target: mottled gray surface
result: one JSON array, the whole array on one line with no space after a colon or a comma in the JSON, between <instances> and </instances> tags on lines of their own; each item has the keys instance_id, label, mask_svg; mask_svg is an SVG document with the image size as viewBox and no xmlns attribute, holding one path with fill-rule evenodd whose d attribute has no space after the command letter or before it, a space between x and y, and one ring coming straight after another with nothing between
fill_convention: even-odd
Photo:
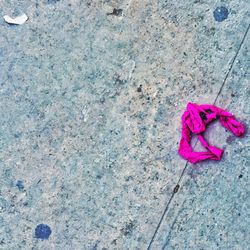
<instances>
[{"instance_id":1,"label":"mottled gray surface","mask_svg":"<svg viewBox=\"0 0 250 250\"><path fill-rule=\"evenodd\" d=\"M216 122L210 126L206 135L211 144L217 145L225 150L223 159L219 162L207 162L188 166L182 180L179 182L180 187L179 191L172 200L171 205L166 213L156 237L152 245L152 249L249 249L249 244L250 206L249 199L250 191L249 180L250 176L249 169L250 163L249 150L250 146L249 139L249 131L240 140L221 127L220 123ZM243 120L248 128L250 123L249 86L249 64L250 52L248 46L250 39L250 34L248 34L236 60L235 64L216 103L218 106L225 107L232 112L239 118Z\"/></svg>"},{"instance_id":2,"label":"mottled gray surface","mask_svg":"<svg viewBox=\"0 0 250 250\"><path fill-rule=\"evenodd\" d=\"M188 167L180 182L181 189L173 198L172 193L181 176L186 163L176 153L180 136L180 117L188 101L203 103L213 103L224 86L217 100L218 105L229 110L249 125L249 84L247 48L248 37L242 42L247 30L249 21L247 1L203 1L151 1L147 0L59 1L54 0L34 1L0 1L0 14L18 15L24 11L30 18L23 26L10 26L0 19L0 168L0 249L147 249L150 243L153 249L245 249L249 244L249 178L247 172L249 161L249 134L243 139L236 139L219 127L215 126L218 136L207 134L216 145L225 147L226 152L221 162L208 162ZM35 238L35 227L41 223L48 224L53 232L47 241ZM213 10L221 4L229 9L229 17L221 23L214 21ZM16 186L17 180L23 180L24 189ZM160 224L166 206L166 212Z\"/></svg>"}]
</instances>

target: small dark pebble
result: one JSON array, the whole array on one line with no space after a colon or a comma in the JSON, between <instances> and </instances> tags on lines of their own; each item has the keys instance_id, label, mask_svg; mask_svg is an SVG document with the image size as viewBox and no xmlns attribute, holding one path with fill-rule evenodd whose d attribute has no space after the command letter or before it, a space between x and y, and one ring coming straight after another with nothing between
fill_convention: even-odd
<instances>
[{"instance_id":1,"label":"small dark pebble","mask_svg":"<svg viewBox=\"0 0 250 250\"><path fill-rule=\"evenodd\" d=\"M118 9L114 8L113 11L113 12L106 14L108 15L121 16L123 11L122 9Z\"/></svg>"},{"instance_id":2,"label":"small dark pebble","mask_svg":"<svg viewBox=\"0 0 250 250\"><path fill-rule=\"evenodd\" d=\"M137 92L142 92L142 85L141 85L137 88Z\"/></svg>"},{"instance_id":3,"label":"small dark pebble","mask_svg":"<svg viewBox=\"0 0 250 250\"><path fill-rule=\"evenodd\" d=\"M242 178L243 176L241 173L238 177L238 178Z\"/></svg>"},{"instance_id":4,"label":"small dark pebble","mask_svg":"<svg viewBox=\"0 0 250 250\"><path fill-rule=\"evenodd\" d=\"M177 184L174 189L173 192L176 193L177 193L180 187L180 186L181 185Z\"/></svg>"},{"instance_id":5,"label":"small dark pebble","mask_svg":"<svg viewBox=\"0 0 250 250\"><path fill-rule=\"evenodd\" d=\"M226 7L220 6L221 7L217 7L214 11L213 14L214 18L217 22L221 22L228 18L228 13L229 15L228 9Z\"/></svg>"},{"instance_id":6,"label":"small dark pebble","mask_svg":"<svg viewBox=\"0 0 250 250\"><path fill-rule=\"evenodd\" d=\"M39 239L48 239L52 232L49 226L45 224L41 224L37 225L37 226L35 230L35 237Z\"/></svg>"}]
</instances>

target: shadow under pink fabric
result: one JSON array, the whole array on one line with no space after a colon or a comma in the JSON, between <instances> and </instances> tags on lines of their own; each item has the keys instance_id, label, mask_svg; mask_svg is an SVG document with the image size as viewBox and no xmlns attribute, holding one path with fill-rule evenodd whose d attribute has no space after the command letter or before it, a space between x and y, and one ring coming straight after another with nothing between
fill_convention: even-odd
<instances>
[{"instance_id":1,"label":"shadow under pink fabric","mask_svg":"<svg viewBox=\"0 0 250 250\"><path fill-rule=\"evenodd\" d=\"M202 134L206 130L206 126L211 122L217 118L219 118L222 125L227 129L231 131L234 135L239 137L243 136L244 132L244 126L234 118L234 116L226 111L217 107L213 105L198 105L194 103L188 103L185 111L182 116L182 137L180 142L178 151L181 156L188 161L192 163L195 163L209 159L214 160L220 160L224 151L222 149L209 145ZM192 134L197 134L198 138L201 143L207 150L206 152L195 152L190 145Z\"/></svg>"}]
</instances>

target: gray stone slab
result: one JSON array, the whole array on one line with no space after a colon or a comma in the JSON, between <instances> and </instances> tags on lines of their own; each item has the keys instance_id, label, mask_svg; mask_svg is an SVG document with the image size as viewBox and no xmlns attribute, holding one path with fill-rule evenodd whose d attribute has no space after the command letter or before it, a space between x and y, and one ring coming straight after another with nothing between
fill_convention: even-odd
<instances>
[{"instance_id":1,"label":"gray stone slab","mask_svg":"<svg viewBox=\"0 0 250 250\"><path fill-rule=\"evenodd\" d=\"M250 66L249 59L250 53L249 49L250 33L248 34L225 84L222 91L217 100L216 105L224 108L231 112L246 125L246 133L244 138L238 138L234 136L229 132L222 128L219 122L210 125L209 129L206 135L208 139L213 145L217 145L225 150L223 158L220 162L206 162L193 165L189 165L183 179L180 184L180 190L174 197L158 231L154 241L151 246L154 249L248 249L250 243L249 230L250 221L249 194L250 190L249 181L250 174L249 173L250 159L249 128L250 122L249 117L250 77L249 70Z\"/></svg>"},{"instance_id":2,"label":"gray stone slab","mask_svg":"<svg viewBox=\"0 0 250 250\"><path fill-rule=\"evenodd\" d=\"M214 101L239 46L247 25L246 14L248 4L244 1L225 1L230 11L229 17L221 23L214 21L213 13L218 1L197 2L193 13L190 3L166 5L162 2L129 0L123 1L31 1L0 1L0 14L18 15L24 11L30 18L23 26L10 26L0 19L0 148L0 164L1 168L0 187L0 229L0 246L5 249L146 249L185 164L176 153L180 136L180 117L187 102L194 101L201 103ZM35 227L41 223L48 224L53 232L47 241L35 238ZM175 12L178 18L174 19L165 12ZM184 8L190 11L185 14Z\"/></svg>"}]
</instances>

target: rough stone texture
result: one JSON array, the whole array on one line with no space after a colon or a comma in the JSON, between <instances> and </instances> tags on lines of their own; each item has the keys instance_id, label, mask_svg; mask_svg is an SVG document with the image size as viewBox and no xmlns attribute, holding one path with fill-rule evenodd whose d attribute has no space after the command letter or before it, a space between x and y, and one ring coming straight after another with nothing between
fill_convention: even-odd
<instances>
[{"instance_id":1,"label":"rough stone texture","mask_svg":"<svg viewBox=\"0 0 250 250\"><path fill-rule=\"evenodd\" d=\"M229 8L229 17L221 23L214 21L213 12L218 5L217 1L199 1L172 3L168 1L131 0L59 1L48 0L38 1L0 1L0 14L18 15L24 11L30 18L23 26L11 26L0 19L0 167L0 249L147 249L165 208L186 163L176 153L180 136L180 116L188 101L213 103L233 62L248 26L247 11L247 1L223 1L224 5ZM163 223L155 238L156 249L169 245L182 249L195 243L197 229L204 235L197 244L205 247L215 243L218 231L223 231L221 237L228 239L236 229L247 229L247 221L242 219L250 210L243 198L247 193L247 144L247 138L239 140L229 137L226 155L221 163L206 163L184 175L181 191L186 205L185 211L174 207L179 197L170 206L174 208L168 212L172 223ZM243 120L249 122L249 106L247 100L249 93L247 76L241 64L245 54L240 53L235 60L238 66L234 68L218 102L222 107L226 107ZM49 225L52 231L48 240L35 239L35 227L42 223ZM206 209L213 202L215 218L219 221L217 226L203 230L200 222L206 218L211 226L215 224ZM195 211L201 209L200 216L190 221L192 198L196 202ZM250 241L239 243L231 239L227 241L232 249L236 243L243 249ZM223 212L231 209L240 210L242 218ZM191 224L185 223L181 235L176 221L189 220ZM231 235L222 230L224 225L232 228ZM246 224L230 224L235 217ZM246 235L239 230L237 240ZM195 185L203 187L198 192ZM189 238L184 240L185 231ZM238 202L238 195L244 201ZM198 178L190 178L191 173ZM219 182L221 189L216 188ZM240 173L244 176L238 179Z\"/></svg>"},{"instance_id":2,"label":"rough stone texture","mask_svg":"<svg viewBox=\"0 0 250 250\"><path fill-rule=\"evenodd\" d=\"M250 65L249 61L250 53L248 45L250 41L250 34L248 34L236 60L234 66L216 103L218 106L225 107L232 112L235 116L244 121L247 131L244 138L239 139L221 127L219 121L211 125L206 135L211 144L217 145L225 150L223 158L220 162L206 162L194 165L189 165L183 179L180 183L180 191L175 195L159 229L155 239L152 245L152 249L249 249L249 230L250 218L249 199L250 189L249 182L250 174L249 172L250 160L249 154L250 150L249 136L250 116L249 95Z\"/></svg>"}]
</instances>

